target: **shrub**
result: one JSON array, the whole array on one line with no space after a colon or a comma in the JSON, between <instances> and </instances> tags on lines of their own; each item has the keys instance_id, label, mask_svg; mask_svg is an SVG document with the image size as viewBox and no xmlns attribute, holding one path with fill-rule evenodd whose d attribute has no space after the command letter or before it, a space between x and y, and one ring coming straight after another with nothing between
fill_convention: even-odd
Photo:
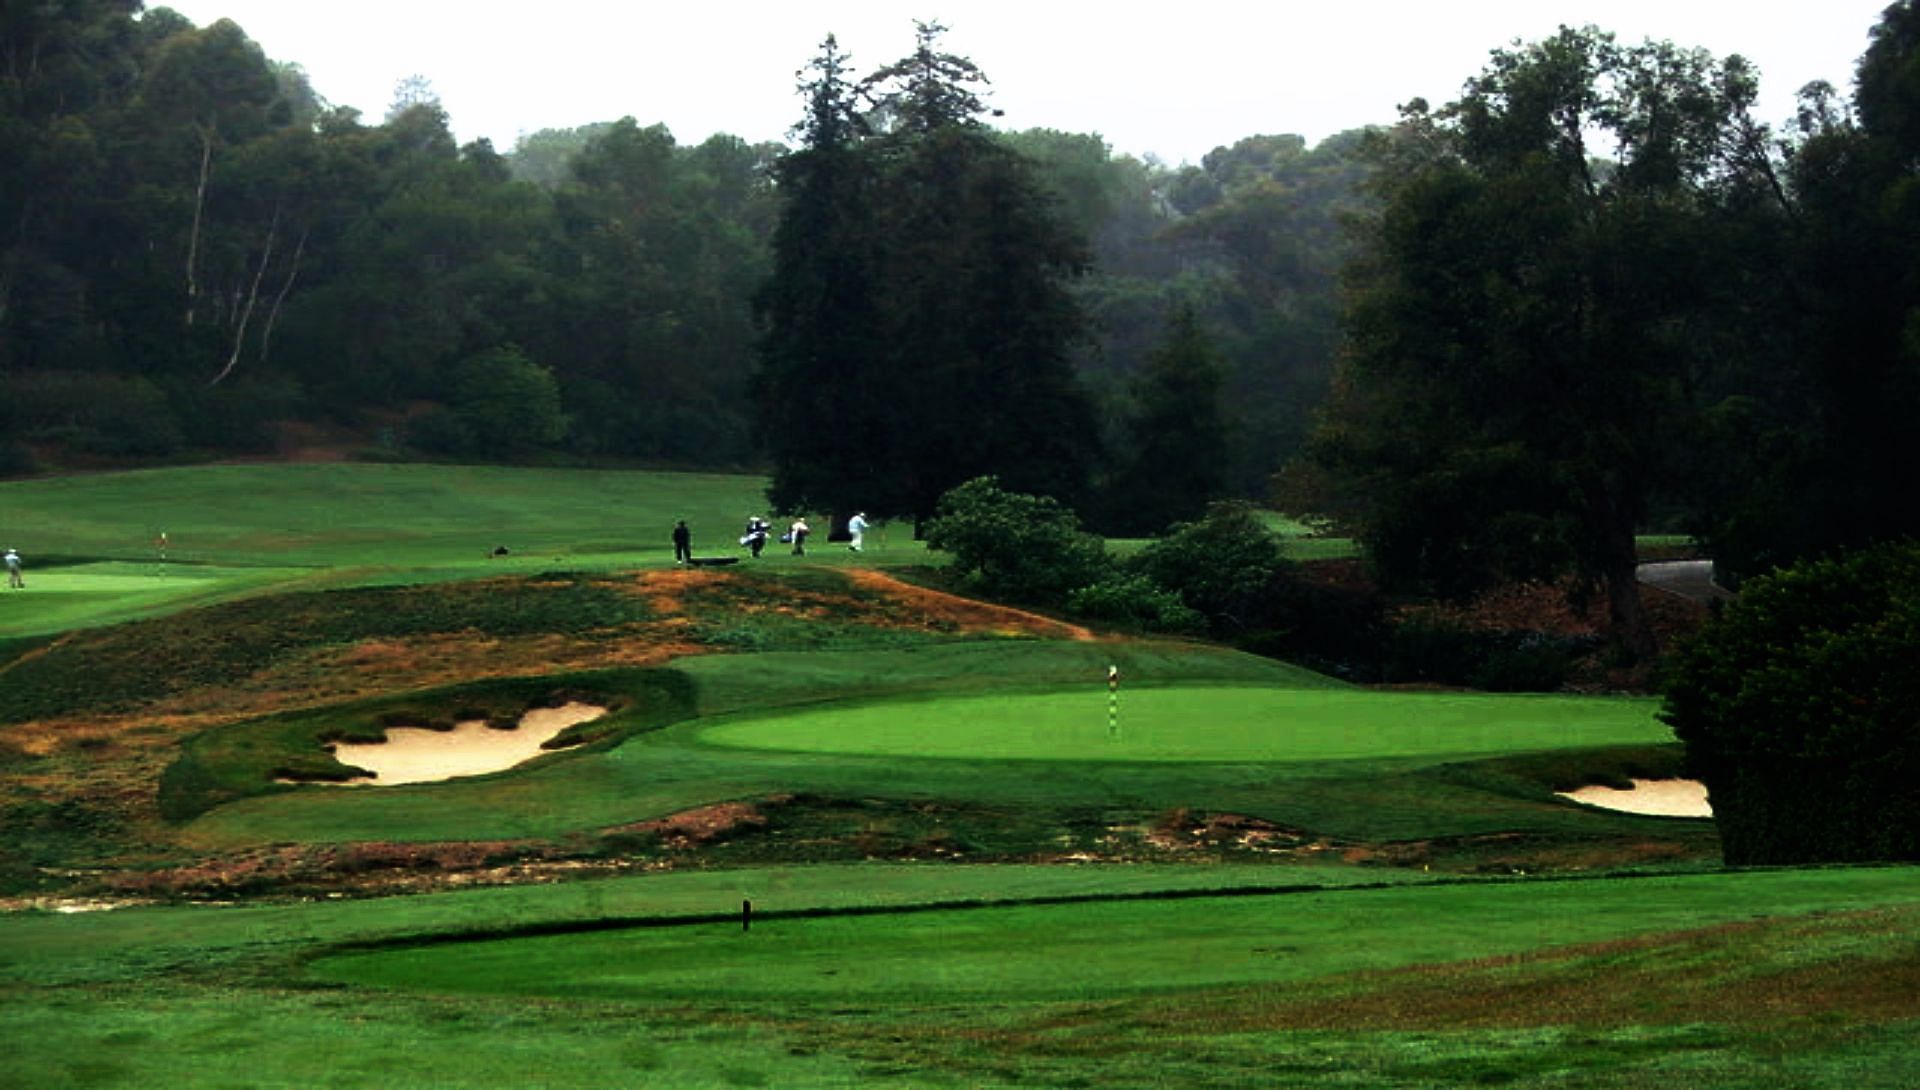
<instances>
[{"instance_id":1,"label":"shrub","mask_svg":"<svg viewBox=\"0 0 1920 1090\"><path fill-rule=\"evenodd\" d=\"M462 363L456 371L453 389L453 410L472 449L464 452L487 456L515 454L556 443L566 435L569 422L562 411L560 387L552 372L527 357L518 347L509 345L483 351Z\"/></svg>"},{"instance_id":2,"label":"shrub","mask_svg":"<svg viewBox=\"0 0 1920 1090\"><path fill-rule=\"evenodd\" d=\"M1727 861L1737 865L1920 858L1920 690L1920 543L1878 546L1843 558L1804 563L1749 582L1739 599L1676 652L1662 715L1685 745L1690 769L1708 785Z\"/></svg>"},{"instance_id":3,"label":"shrub","mask_svg":"<svg viewBox=\"0 0 1920 1090\"><path fill-rule=\"evenodd\" d=\"M18 432L27 438L62 443L78 451L113 456L145 456L170 454L180 448L182 437L170 404L160 389L146 378L89 372L30 372L10 379L10 415Z\"/></svg>"},{"instance_id":4,"label":"shrub","mask_svg":"<svg viewBox=\"0 0 1920 1090\"><path fill-rule=\"evenodd\" d=\"M1198 635L1207 631L1206 618L1186 605L1177 594L1138 574L1120 574L1072 591L1068 597L1068 607L1076 615L1158 632Z\"/></svg>"},{"instance_id":5,"label":"shrub","mask_svg":"<svg viewBox=\"0 0 1920 1090\"><path fill-rule=\"evenodd\" d=\"M1175 593L1189 607L1206 617L1212 630L1224 634L1267 627L1260 615L1276 577L1291 569L1278 540L1248 503L1232 501L1212 503L1202 520L1175 524L1164 537L1145 548L1131 563L1132 569Z\"/></svg>"},{"instance_id":6,"label":"shrub","mask_svg":"<svg viewBox=\"0 0 1920 1090\"><path fill-rule=\"evenodd\" d=\"M952 571L986 595L1039 604L1062 604L1072 590L1098 582L1111 569L1102 540L1082 531L1075 513L1051 498L1001 490L996 477L978 477L943 494L926 535L928 547L952 553Z\"/></svg>"}]
</instances>

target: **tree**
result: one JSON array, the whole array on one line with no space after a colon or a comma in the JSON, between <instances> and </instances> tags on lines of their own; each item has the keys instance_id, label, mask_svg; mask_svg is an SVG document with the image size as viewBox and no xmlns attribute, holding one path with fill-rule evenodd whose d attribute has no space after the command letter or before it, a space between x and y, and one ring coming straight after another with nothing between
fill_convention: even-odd
<instances>
[{"instance_id":1,"label":"tree","mask_svg":"<svg viewBox=\"0 0 1920 1090\"><path fill-rule=\"evenodd\" d=\"M1751 581L1723 614L1683 647L1676 657L1662 715L1686 747L1687 765L1708 787L1727 863L1741 865L1873 860L1920 860L1920 794L1913 789L1920 768L1920 579L1920 545L1910 542L1797 565Z\"/></svg>"},{"instance_id":2,"label":"tree","mask_svg":"<svg viewBox=\"0 0 1920 1090\"><path fill-rule=\"evenodd\" d=\"M1714 201L1756 90L1747 66L1657 42L1626 48L1598 30L1564 30L1544 42L1498 53L1461 99L1436 113L1417 102L1378 151L1382 211L1369 227L1353 277L1348 346L1331 412L1315 438L1315 458L1361 500L1352 516L1372 561L1390 584L1449 594L1468 594L1496 579L1574 573L1583 587L1605 589L1615 646L1642 659L1655 649L1635 575L1635 537L1684 421L1695 331L1715 269ZM1610 156L1600 160L1588 146L1594 133L1611 139Z\"/></svg>"},{"instance_id":3,"label":"tree","mask_svg":"<svg viewBox=\"0 0 1920 1090\"><path fill-rule=\"evenodd\" d=\"M973 85L985 80L970 62L938 51L939 24L918 24L915 54L867 78L862 87L878 104L884 131L867 146L879 164L878 228L884 303L878 317L887 370L901 387L899 442L890 453L905 467L904 513L923 519L946 489L975 476L997 474L1012 488L1074 503L1085 494L1097 440L1092 406L1073 369L1073 350L1087 332L1071 284L1087 267L1086 245L1064 222L1030 162L990 136L979 117L986 109Z\"/></svg>"},{"instance_id":4,"label":"tree","mask_svg":"<svg viewBox=\"0 0 1920 1090\"><path fill-rule=\"evenodd\" d=\"M876 163L859 147L863 130L848 57L830 35L804 75L808 109L796 129L802 146L778 162L774 172L782 207L771 240L772 268L755 301L762 330L753 385L757 438L774 463L769 498L776 510L850 513L863 507L883 518L907 511L911 497L898 449L908 440L898 415L903 392L882 344Z\"/></svg>"},{"instance_id":5,"label":"tree","mask_svg":"<svg viewBox=\"0 0 1920 1090\"><path fill-rule=\"evenodd\" d=\"M755 388L761 431L775 465L771 500L781 509L809 508L927 518L945 490L972 477L999 472L1012 487L1059 497L1076 497L1085 487L1094 432L1091 406L1072 369L1072 349L1085 330L1069 282L1085 265L1085 247L1059 219L1029 163L990 137L977 116L985 109L973 84L984 81L972 63L937 50L938 24L921 24L914 55L854 85L831 38L813 68L802 148L781 164L778 175L784 204L774 238L774 270L760 296L764 332Z\"/></svg>"},{"instance_id":6,"label":"tree","mask_svg":"<svg viewBox=\"0 0 1920 1090\"><path fill-rule=\"evenodd\" d=\"M551 371L532 360L517 346L507 345L486 350L462 362L455 373L451 394L451 414L431 427L438 443L453 453L509 458L557 443L566 433L568 422L562 411L559 386Z\"/></svg>"},{"instance_id":7,"label":"tree","mask_svg":"<svg viewBox=\"0 0 1920 1090\"><path fill-rule=\"evenodd\" d=\"M1777 198L1754 221L1749 233L1771 244L1748 261L1751 307L1738 346L1739 367L1719 408L1721 471L1717 491L1704 498L1700 529L1722 569L1735 580L1831 550L1920 534L1920 510L1910 501L1911 425L1920 412L1920 173L1920 5L1905 0L1887 7L1860 62L1852 112L1820 84L1802 93L1802 134L1773 188Z\"/></svg>"},{"instance_id":8,"label":"tree","mask_svg":"<svg viewBox=\"0 0 1920 1090\"><path fill-rule=\"evenodd\" d=\"M1224 370L1221 359L1190 307L1180 307L1172 315L1166 339L1133 383L1133 409L1126 422L1124 444L1114 459L1120 464L1104 495L1106 531L1127 536L1156 533L1173 523L1195 519L1226 491L1229 455L1228 433L1222 397Z\"/></svg>"}]
</instances>

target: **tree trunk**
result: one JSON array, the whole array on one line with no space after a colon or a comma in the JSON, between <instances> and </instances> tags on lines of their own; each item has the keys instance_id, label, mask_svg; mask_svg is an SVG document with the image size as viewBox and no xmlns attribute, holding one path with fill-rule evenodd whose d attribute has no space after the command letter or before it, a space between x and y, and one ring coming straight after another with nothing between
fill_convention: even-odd
<instances>
[{"instance_id":1,"label":"tree trunk","mask_svg":"<svg viewBox=\"0 0 1920 1090\"><path fill-rule=\"evenodd\" d=\"M240 306L231 353L224 367L210 382L209 386L218 385L233 371L243 350L245 335L257 302L261 283L275 247L279 210L276 206L261 257L244 303Z\"/></svg>"},{"instance_id":2,"label":"tree trunk","mask_svg":"<svg viewBox=\"0 0 1920 1090\"><path fill-rule=\"evenodd\" d=\"M1632 658L1633 662L1646 662L1658 653L1658 643L1643 601L1637 576L1637 555L1630 532L1625 535L1625 547L1612 549L1604 572L1609 605L1609 635L1616 648Z\"/></svg>"},{"instance_id":3,"label":"tree trunk","mask_svg":"<svg viewBox=\"0 0 1920 1090\"><path fill-rule=\"evenodd\" d=\"M276 295L264 324L261 338L259 360L264 364L268 358L272 335L282 306L295 281L299 271L308 229L303 228L296 244L296 248L292 256L287 276Z\"/></svg>"},{"instance_id":4,"label":"tree trunk","mask_svg":"<svg viewBox=\"0 0 1920 1090\"><path fill-rule=\"evenodd\" d=\"M212 134L210 129L202 128L200 134L202 139L203 151L196 188L196 196L185 266L187 302L185 325L192 326L195 322L195 313L199 290L197 280L197 257L212 151Z\"/></svg>"}]
</instances>

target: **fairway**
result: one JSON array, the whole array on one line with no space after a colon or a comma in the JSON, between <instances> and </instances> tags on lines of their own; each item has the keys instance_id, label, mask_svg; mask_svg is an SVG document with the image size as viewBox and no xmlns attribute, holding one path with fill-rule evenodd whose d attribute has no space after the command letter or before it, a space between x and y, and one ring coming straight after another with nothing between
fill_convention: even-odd
<instances>
[{"instance_id":1,"label":"fairway","mask_svg":"<svg viewBox=\"0 0 1920 1090\"><path fill-rule=\"evenodd\" d=\"M1110 730L1108 695L1103 685L1084 689L833 705L780 715L737 718L703 730L700 741L715 746L832 754L1061 761L1274 762L1456 757L1544 750L1671 742L1671 731L1655 719L1656 700L1516 695L1414 693L1228 686L1193 686L1141 689L1121 695L1117 729Z\"/></svg>"},{"instance_id":2,"label":"fairway","mask_svg":"<svg viewBox=\"0 0 1920 1090\"><path fill-rule=\"evenodd\" d=\"M1517 883L1027 905L859 916L763 920L747 933L720 923L397 947L321 958L311 968L321 979L424 990L655 1001L826 1003L893 1001L925 1003L1075 1002L1177 990L1301 982L1341 974L1443 964L1773 917L1911 905L1918 893L1910 870L1707 875L1625 881Z\"/></svg>"}]
</instances>

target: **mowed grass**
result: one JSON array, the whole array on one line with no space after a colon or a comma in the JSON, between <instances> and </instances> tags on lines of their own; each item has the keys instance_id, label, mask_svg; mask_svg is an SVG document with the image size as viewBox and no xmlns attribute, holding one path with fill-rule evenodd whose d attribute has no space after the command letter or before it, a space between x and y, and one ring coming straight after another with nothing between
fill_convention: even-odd
<instances>
[{"instance_id":1,"label":"mowed grass","mask_svg":"<svg viewBox=\"0 0 1920 1090\"><path fill-rule=\"evenodd\" d=\"M1099 900L869 915L780 916L779 901L761 903L760 922L751 930L714 926L650 927L397 946L320 958L309 966L318 979L419 990L664 1002L819 1004L910 1002L916 1005L1097 1001L1200 989L1300 983L1345 974L1454 963L1775 917L1920 906L1920 886L1910 868L1879 871L1680 876L1654 879L1427 886L1266 895Z\"/></svg>"},{"instance_id":2,"label":"mowed grass","mask_svg":"<svg viewBox=\"0 0 1920 1090\"><path fill-rule=\"evenodd\" d=\"M1669 742L1672 731L1654 718L1658 703L1652 700L1205 686L1129 690L1115 702L1102 685L1088 684L1071 691L905 700L808 709L778 716L750 716L704 729L699 739L713 745L825 753L1057 761L1250 761L1277 762L1459 758L1552 749Z\"/></svg>"},{"instance_id":3,"label":"mowed grass","mask_svg":"<svg viewBox=\"0 0 1920 1090\"><path fill-rule=\"evenodd\" d=\"M273 587L432 582L549 570L602 570L671 563L670 529L679 518L690 522L696 556L744 556L736 540L748 514L766 513L765 480L758 475L381 464L201 466L0 482L0 525L26 560L28 590L0 597L0 638L116 622ZM927 555L906 525L876 531L860 564L926 563ZM771 547L760 563L842 565L853 562L844 549L826 548L823 535L805 560Z\"/></svg>"},{"instance_id":4,"label":"mowed grass","mask_svg":"<svg viewBox=\"0 0 1920 1090\"><path fill-rule=\"evenodd\" d=\"M1667 740L1646 702L1366 693L1285 665L1192 644L859 635L839 617L754 614L755 585L734 617L699 619L727 651L659 666L678 718L516 771L439 784L357 791L271 785L168 830L182 845L243 862L293 846L525 837L587 850L634 822L737 799L765 807L767 827L687 854L642 845L625 863L681 869L586 881L381 898L0 914L0 1086L873 1087L1909 1087L1920 1083L1920 871L1910 867L1710 873L1710 823L1604 813L1555 800L1537 769L1572 776ZM0 511L29 557L29 590L0 600L0 636L27 644L61 629L278 589L403 584L667 563L666 528L687 517L702 553L760 506L757 478L373 466L224 467L0 485ZM226 608L259 622L245 653L204 632L206 656L234 664L301 631L308 647L406 630L534 635L638 621L578 579L532 603L484 583L400 610L393 594L304 595ZM1364 861L1378 847L1458 843L1478 874L1515 875L1543 850L1613 844L1683 846L1681 856L1613 855L1662 874L1470 878ZM389 696L222 727L193 741L199 758L236 766L251 748L301 745L392 710ZM1248 815L1302 831L1306 847L1281 853L1127 855L1125 837L1194 826L1207 814ZM1187 864L814 863L917 852L931 842L960 860L1191 859ZM900 531L887 550L767 556L768 567L882 562L919 555ZM567 674L565 687L620 695L640 673ZM406 695L436 709L486 696L478 682ZM98 701L97 659L46 678ZM1126 675L1118 737L1107 736L1106 666ZM67 640L10 671L15 691L81 641ZM162 570L147 553L162 527L173 551ZM40 590L65 567L69 605ZM334 619L315 597L378 616ZM196 670L200 643L158 677ZM138 675L132 641L116 675Z\"/></svg>"},{"instance_id":5,"label":"mowed grass","mask_svg":"<svg viewBox=\"0 0 1920 1090\"><path fill-rule=\"evenodd\" d=\"M1385 693L1356 689L1283 663L1201 645L1147 642L985 640L885 649L699 656L673 666L690 691L691 716L601 751L545 757L540 766L500 775L347 793L321 786L282 788L212 809L181 830L193 844L227 851L262 843L551 837L657 818L712 803L804 794L825 799L989 808L1031 835L1059 824L1143 823L1178 808L1242 813L1328 835L1366 839L1434 838L1518 831L1539 835L1626 836L1663 822L1570 806L1539 785L1500 794L1451 772L1460 761L1516 752L1585 752L1672 742L1645 700ZM1105 671L1113 663L1131 678L1184 679L1185 685L1140 686L1123 693L1120 735L1107 735ZM228 727L195 750L246 745L251 733L279 733L280 724ZM622 691L632 682L613 674L570 679L576 689ZM341 733L364 732L374 709L335 718ZM257 771L287 758L251 759ZM1029 712L1059 717L1044 727Z\"/></svg>"},{"instance_id":6,"label":"mowed grass","mask_svg":"<svg viewBox=\"0 0 1920 1090\"><path fill-rule=\"evenodd\" d=\"M973 867L868 865L675 874L364 901L167 909L0 919L0 1080L18 1086L855 1087L1322 1086L1907 1087L1920 1066L1911 935L1920 921L1920 869L1905 867L1768 871L1647 878L1421 883L1402 871L1375 874L1390 885L1354 887L1369 872L1337 867L1288 869L1292 892L1275 890L1267 867ZM737 923L742 897L757 908L750 932Z\"/></svg>"}]
</instances>

